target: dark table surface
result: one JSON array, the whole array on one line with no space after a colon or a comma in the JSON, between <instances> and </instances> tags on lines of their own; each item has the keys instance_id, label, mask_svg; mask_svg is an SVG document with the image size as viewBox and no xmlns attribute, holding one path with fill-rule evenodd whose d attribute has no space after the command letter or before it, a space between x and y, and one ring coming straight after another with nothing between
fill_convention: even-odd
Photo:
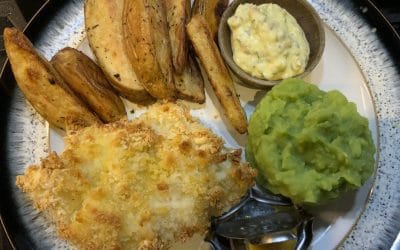
<instances>
[{"instance_id":1,"label":"dark table surface","mask_svg":"<svg viewBox=\"0 0 400 250\"><path fill-rule=\"evenodd\" d=\"M35 13L46 0L0 0L0 29L1 33L4 28L14 26L20 29L23 29L27 21L29 21ZM398 1L392 0L372 0L384 15L390 22L398 33L400 34L400 5ZM0 250L5 250L12 249L8 242L8 240L0 224ZM4 50L3 43L2 35L0 35L0 69L4 63L6 59L6 55Z\"/></svg>"}]
</instances>

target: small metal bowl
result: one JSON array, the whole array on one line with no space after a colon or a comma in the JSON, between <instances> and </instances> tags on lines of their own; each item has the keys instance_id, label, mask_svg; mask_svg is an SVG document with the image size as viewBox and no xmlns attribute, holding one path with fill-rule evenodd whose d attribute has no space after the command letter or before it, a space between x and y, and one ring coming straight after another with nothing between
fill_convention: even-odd
<instances>
[{"instance_id":1,"label":"small metal bowl","mask_svg":"<svg viewBox=\"0 0 400 250\"><path fill-rule=\"evenodd\" d=\"M288 11L297 21L303 30L309 43L310 49L309 61L303 73L294 77L302 78L311 72L316 66L320 60L325 46L325 35L322 21L311 5L304 0L234 0L228 7L223 14L219 25L218 36L218 41L221 53L225 61L236 76L243 83L249 87L266 89L278 83L282 80L267 80L254 77L244 71L234 62L232 53L231 42L231 32L227 20L230 17L235 13L236 9L240 4L247 3L252 3L258 5L266 3L273 3L277 4Z\"/></svg>"}]
</instances>

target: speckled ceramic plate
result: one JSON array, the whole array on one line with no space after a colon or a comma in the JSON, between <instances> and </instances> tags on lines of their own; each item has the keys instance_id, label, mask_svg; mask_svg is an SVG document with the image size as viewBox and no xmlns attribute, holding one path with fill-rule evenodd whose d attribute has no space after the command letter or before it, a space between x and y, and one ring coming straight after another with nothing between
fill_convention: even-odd
<instances>
[{"instance_id":1,"label":"speckled ceramic plate","mask_svg":"<svg viewBox=\"0 0 400 250\"><path fill-rule=\"evenodd\" d=\"M310 1L320 15L325 24L326 46L322 60L316 68L306 79L325 90L338 89L351 101L356 103L359 112L367 118L377 147L377 173L359 190L314 211L317 216L311 249L330 249L340 247L347 249L370 249L389 248L400 229L398 218L400 214L400 173L399 168L400 130L400 74L386 47L382 44L376 31L380 27L373 27L362 16L369 9L362 9L352 1L320 0ZM1 94L1 135L0 188L2 200L0 205L2 221L14 246L24 249L57 249L69 247L67 243L57 238L54 230L15 186L15 176L22 173L28 164L37 162L51 150L62 151L62 133L49 127L24 99L14 83L9 67L6 68L2 76L3 88ZM83 16L83 0L71 0L62 2L52 0L30 25L26 32L46 58L50 58L60 49L67 46L75 47L91 55L85 36ZM203 123L225 139L227 144L232 147L244 147L246 136L236 134L219 114L219 107L208 84L206 84L207 102L203 105L188 104L192 110L192 114L200 119ZM241 100L248 116L251 114L256 104L265 93L237 85ZM136 109L135 116L145 110L126 102L127 110Z\"/></svg>"}]
</instances>

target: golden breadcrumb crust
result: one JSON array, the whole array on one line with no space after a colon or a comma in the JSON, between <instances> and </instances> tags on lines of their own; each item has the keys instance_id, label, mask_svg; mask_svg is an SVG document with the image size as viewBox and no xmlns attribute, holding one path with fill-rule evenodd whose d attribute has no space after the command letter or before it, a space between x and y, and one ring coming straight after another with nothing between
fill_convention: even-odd
<instances>
[{"instance_id":1,"label":"golden breadcrumb crust","mask_svg":"<svg viewBox=\"0 0 400 250\"><path fill-rule=\"evenodd\" d=\"M192 118L186 108L170 103L152 105L147 112L133 121L121 121L104 125L95 125L75 132L67 136L65 150L60 156L53 152L39 164L30 166L23 175L17 177L16 184L33 202L36 208L44 212L55 223L60 237L68 240L80 249L168 249L175 241L185 241L195 233L205 234L211 216L217 216L239 201L246 191L254 183L255 171L240 160L240 150L228 152L223 146L223 140Z\"/></svg>"}]
</instances>

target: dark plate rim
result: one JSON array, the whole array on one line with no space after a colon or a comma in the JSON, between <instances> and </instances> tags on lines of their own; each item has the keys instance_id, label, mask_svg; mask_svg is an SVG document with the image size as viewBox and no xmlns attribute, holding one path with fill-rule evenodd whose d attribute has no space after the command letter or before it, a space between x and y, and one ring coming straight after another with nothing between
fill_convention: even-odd
<instances>
[{"instance_id":1,"label":"dark plate rim","mask_svg":"<svg viewBox=\"0 0 400 250\"><path fill-rule=\"evenodd\" d=\"M390 22L383 13L376 5L372 0L352 0L360 6L360 11L363 17L365 17L366 21L374 27L378 27L377 32L380 38L390 53L392 61L395 63L397 69L400 74L400 62L398 59L400 56L400 34L396 30L391 24ZM365 13L362 11L362 7L366 7L368 9Z\"/></svg>"}]
</instances>

